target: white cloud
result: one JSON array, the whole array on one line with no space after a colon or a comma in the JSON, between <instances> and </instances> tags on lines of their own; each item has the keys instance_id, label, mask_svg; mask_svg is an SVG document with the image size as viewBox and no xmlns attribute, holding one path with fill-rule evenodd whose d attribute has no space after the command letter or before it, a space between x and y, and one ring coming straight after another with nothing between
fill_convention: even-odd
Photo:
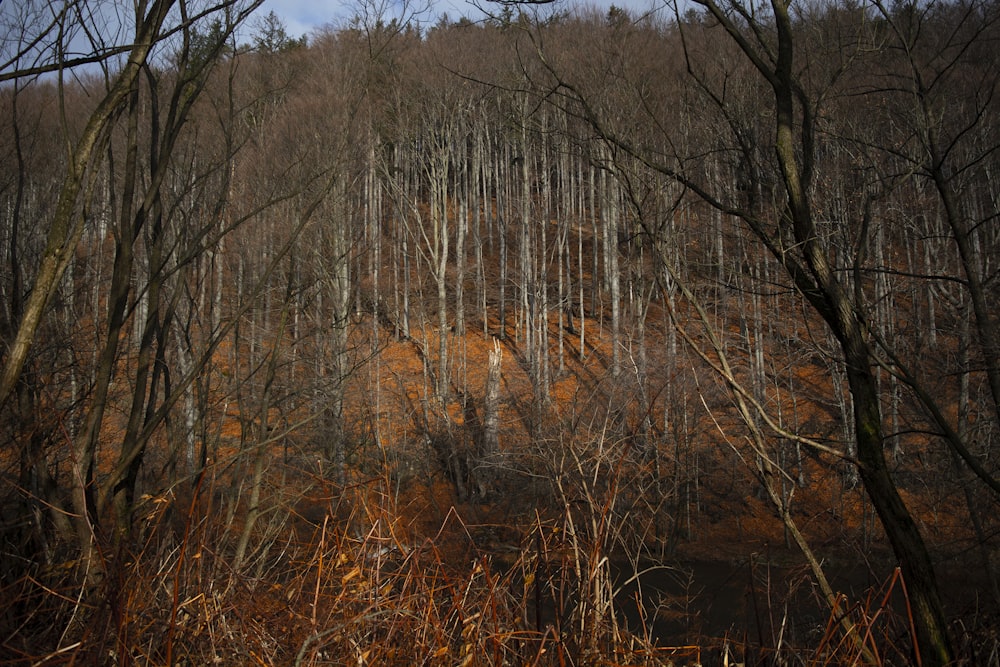
<instances>
[{"instance_id":1,"label":"white cloud","mask_svg":"<svg viewBox=\"0 0 1000 667\"><path fill-rule=\"evenodd\" d=\"M261 17L272 11L283 21L289 35L296 38L332 23L336 23L349 16L348 3L338 0L266 0L258 11Z\"/></svg>"}]
</instances>

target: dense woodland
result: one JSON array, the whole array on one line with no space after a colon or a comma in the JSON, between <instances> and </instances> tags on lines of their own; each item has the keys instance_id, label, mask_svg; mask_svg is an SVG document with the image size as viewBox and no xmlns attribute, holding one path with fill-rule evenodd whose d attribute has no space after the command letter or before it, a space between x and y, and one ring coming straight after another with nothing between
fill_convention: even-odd
<instances>
[{"instance_id":1,"label":"dense woodland","mask_svg":"<svg viewBox=\"0 0 1000 667\"><path fill-rule=\"evenodd\" d=\"M11 664L735 664L999 664L1000 532L1000 6L996 1L700 0L641 13L526 2L478 7L474 19L437 18L421 7L361 2L350 19L299 38L249 0L139 0L133 3L3 3L0 159L0 659ZM665 571L678 580L690 562L736 564L752 590L738 598L721 630L708 624L698 581L674 597L642 591L640 572ZM869 587L845 588L836 573L860 562Z\"/></svg>"}]
</instances>

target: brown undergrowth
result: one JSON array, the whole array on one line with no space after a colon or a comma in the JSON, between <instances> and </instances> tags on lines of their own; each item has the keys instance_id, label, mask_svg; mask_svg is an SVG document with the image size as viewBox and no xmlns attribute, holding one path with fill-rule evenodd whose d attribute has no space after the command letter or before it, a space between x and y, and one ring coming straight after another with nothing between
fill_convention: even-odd
<instances>
[{"instance_id":1,"label":"brown undergrowth","mask_svg":"<svg viewBox=\"0 0 1000 667\"><path fill-rule=\"evenodd\" d=\"M500 541L495 525L469 523L469 508L448 507L434 534L421 534L435 520L400 505L380 479L331 495L319 484L311 494L272 500L272 520L259 530L254 551L238 572L231 565L234 526L219 520L226 508L214 506L215 490L204 487L194 501L162 498L151 501L137 549L107 555L109 576L98 591L85 594L76 589L75 561L33 570L1 592L10 605L4 629L3 664L466 665L847 665L861 664L858 644L844 638L837 619L848 615L879 666L907 664L910 653L905 586L895 571L860 600L843 599L824 624L818 616L809 635L789 602L808 588L808 577L788 568L775 569L764 559L749 568L744 599L728 611L736 619L749 608L750 624L715 637L692 631L692 644L665 647L655 628L658 615L694 615L700 591L688 591L685 600L665 598L647 589L629 587L655 565L639 561L624 563L611 550L617 529L606 522L608 505L586 516L573 513L536 514L534 521ZM981 628L969 628L968 655L979 656L975 664L996 664L1000 642L983 641Z\"/></svg>"},{"instance_id":2,"label":"brown undergrowth","mask_svg":"<svg viewBox=\"0 0 1000 667\"><path fill-rule=\"evenodd\" d=\"M867 592L843 597L833 612L827 611L738 450L718 434L738 433L720 409L708 420L705 408L723 401L706 376L698 388L678 387L665 359L650 358L648 405L643 406L628 373L609 379L607 343L597 322L590 322L585 355L567 338L564 370L553 374L550 401L536 401L514 338L505 346L500 433L503 452L488 487L462 499L432 439L451 439L454 452L470 451L476 441L466 417L477 409L491 337L470 332L461 343L451 368L454 395L443 403L428 394L424 367L411 340L376 341L382 353L359 366L347 392L345 420L352 446L346 483L338 481L308 438L285 438L269 450L264 499L245 560L235 569L233 555L248 512L248 453L238 447L236 416L223 415L213 456L202 474L139 501L133 537L104 553L108 575L97 590L80 591L80 564L69 555L46 564L4 557L1 664L446 665L854 665L863 657L877 665L907 664L912 651L904 582L876 562L881 538L859 489L844 486L828 463L809 455L797 460L801 482L795 489L794 518L829 562L871 557ZM990 629L994 615L974 609L956 615L955 634L970 664L997 665L1000 641ZM949 521L956 500L914 494L909 498L938 544L961 544ZM685 585L660 587L650 582L650 574L665 571ZM840 619L848 615L861 640L845 638ZM704 562L710 565L707 583L693 572ZM682 419L685 430L668 430Z\"/></svg>"},{"instance_id":3,"label":"brown undergrowth","mask_svg":"<svg viewBox=\"0 0 1000 667\"><path fill-rule=\"evenodd\" d=\"M31 664L502 665L663 665L676 650L660 648L624 627L606 609L601 613L568 582L569 573L593 555L575 551L560 535L566 531L541 519L519 546L495 554L476 548L472 527L452 508L434 535L414 539L386 508L373 505L377 485L355 489L356 509L346 517L330 498L300 499L300 506L279 508L286 528L263 540L240 572L231 569L229 527L218 521L208 493L186 507L164 500L154 503L145 520L149 528L138 553L117 554L103 589L82 597L73 592L74 562L28 575L3 593L23 605L39 603L20 629L3 647L5 664ZM579 625L584 634L569 631Z\"/></svg>"}]
</instances>

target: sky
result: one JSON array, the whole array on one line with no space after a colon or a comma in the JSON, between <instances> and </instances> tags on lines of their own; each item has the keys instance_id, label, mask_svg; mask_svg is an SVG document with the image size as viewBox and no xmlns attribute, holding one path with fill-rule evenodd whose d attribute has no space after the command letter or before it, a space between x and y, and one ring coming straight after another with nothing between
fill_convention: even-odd
<instances>
[{"instance_id":1,"label":"sky","mask_svg":"<svg viewBox=\"0 0 1000 667\"><path fill-rule=\"evenodd\" d=\"M383 4L387 7L400 6L400 0L266 0L259 12L262 17L272 10L283 21L290 36L297 37L310 34L314 30L331 24L336 25L343 23L359 12L358 8L364 4L370 6ZM432 25L442 13L447 13L452 20L465 16L474 19L482 16L482 12L469 0L410 0L410 6L433 1L431 9L421 20ZM644 12L655 6L662 6L665 0L556 0L556 7L565 8L576 6L596 7L605 12L612 4L639 13ZM497 10L500 5L484 0L480 0L479 4Z\"/></svg>"}]
</instances>

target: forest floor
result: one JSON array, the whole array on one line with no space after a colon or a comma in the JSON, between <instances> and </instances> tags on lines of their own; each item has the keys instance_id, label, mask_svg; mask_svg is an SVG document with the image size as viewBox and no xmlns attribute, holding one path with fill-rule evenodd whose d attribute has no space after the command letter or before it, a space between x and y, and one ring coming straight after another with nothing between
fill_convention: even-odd
<instances>
[{"instance_id":1,"label":"forest floor","mask_svg":"<svg viewBox=\"0 0 1000 667\"><path fill-rule=\"evenodd\" d=\"M141 541L127 548L80 641L63 646L80 610L71 561L31 573L4 588L12 609L31 609L0 647L0 662L32 664L44 655L87 663L132 660L145 664L283 664L576 665L801 664L850 665L861 655L831 619L849 616L883 664L905 664L910 649L905 588L860 486L846 483L842 468L816 455L788 458L794 517L840 597L835 611L822 600L811 573L748 464L737 421L706 408L726 404L707 375L694 391L673 388L665 357L645 350L649 386L639 389L636 356L627 356L619 377L610 376L609 333L595 320L586 321L586 354L580 354L580 334L564 337L562 364L555 335L550 342L549 399L539 406L521 340L512 327L503 349L500 424L501 461L489 461L483 485L474 484L487 363L496 330L472 329L447 341L451 392L444 402L433 392L438 339L413 330L408 340L361 321L353 342L358 358L345 393L346 473L342 478L324 455L323 439L277 438L267 449L264 499L245 563L234 568L232 546L245 527L253 456L241 451L242 428L231 408L220 430L221 440L193 494L180 484L163 497L146 498L139 519ZM902 490L934 554L956 642L972 664L995 665L1000 658L996 598L956 490L933 487L916 451L898 463ZM636 435L647 416L668 426L651 429L657 444ZM799 406L802 422L828 415ZM379 331L376 345L363 332ZM686 428L669 429L681 417Z\"/></svg>"},{"instance_id":2,"label":"forest floor","mask_svg":"<svg viewBox=\"0 0 1000 667\"><path fill-rule=\"evenodd\" d=\"M378 530L379 519L392 521L391 538L408 545L433 544L436 553L457 567L487 558L500 573L532 563L537 572L545 569L549 588L535 595L540 630L560 612L559 585L579 603L585 587L566 578L595 577L598 559L607 559L609 589L623 627L660 645L714 647L740 645L772 650L783 645L828 649L831 613L818 592L812 575L737 449L711 428L691 439L685 461L698 460L697 482L685 486L686 500L618 509L610 489L628 487L616 462L588 460L589 468L561 469L567 483L583 486L559 495L533 477L531 466L557 465L554 453L579 446L590 455L603 439L626 438L610 426L607 406L624 397L625 412L614 417L622 425L641 421L639 399L629 400L632 382L609 379L609 333L597 322L589 321L585 356L579 353L579 335L563 338L562 370L552 375L547 417L557 427L532 430L530 400L533 389L524 355L513 336L504 343L501 441L512 464L481 498L463 498L439 464L440 452L428 444L435 424L451 433L460 447L474 447L474 434L461 433L469 410L462 400L477 402L484 396L487 361L496 327L487 335L481 328L450 339L453 400L442 405L430 398L428 370L439 340L432 334L385 340L379 352L359 368L346 410L356 424L365 424L393 468L354 479L366 500L336 508L355 531ZM860 487L845 484L841 469L816 457L798 462L801 483L794 487L794 515L841 598L842 613L853 614L883 641L897 643L905 632L906 592L896 575L894 560ZM965 521L954 518L963 510L955 493L922 492L904 485L903 490L934 554L948 611L960 632L986 629L999 617L987 575ZM315 529L336 497L312 499L306 511ZM554 366L559 355L554 342L549 346ZM910 475L911 463L901 462L900 473ZM547 447L539 446L537 432L543 432ZM624 460L628 446L613 449ZM879 616L894 620L876 628ZM579 430L570 434L560 430L568 425ZM668 515L661 525L652 514ZM598 529L603 520L617 525ZM692 423L712 423L691 416Z\"/></svg>"}]
</instances>

